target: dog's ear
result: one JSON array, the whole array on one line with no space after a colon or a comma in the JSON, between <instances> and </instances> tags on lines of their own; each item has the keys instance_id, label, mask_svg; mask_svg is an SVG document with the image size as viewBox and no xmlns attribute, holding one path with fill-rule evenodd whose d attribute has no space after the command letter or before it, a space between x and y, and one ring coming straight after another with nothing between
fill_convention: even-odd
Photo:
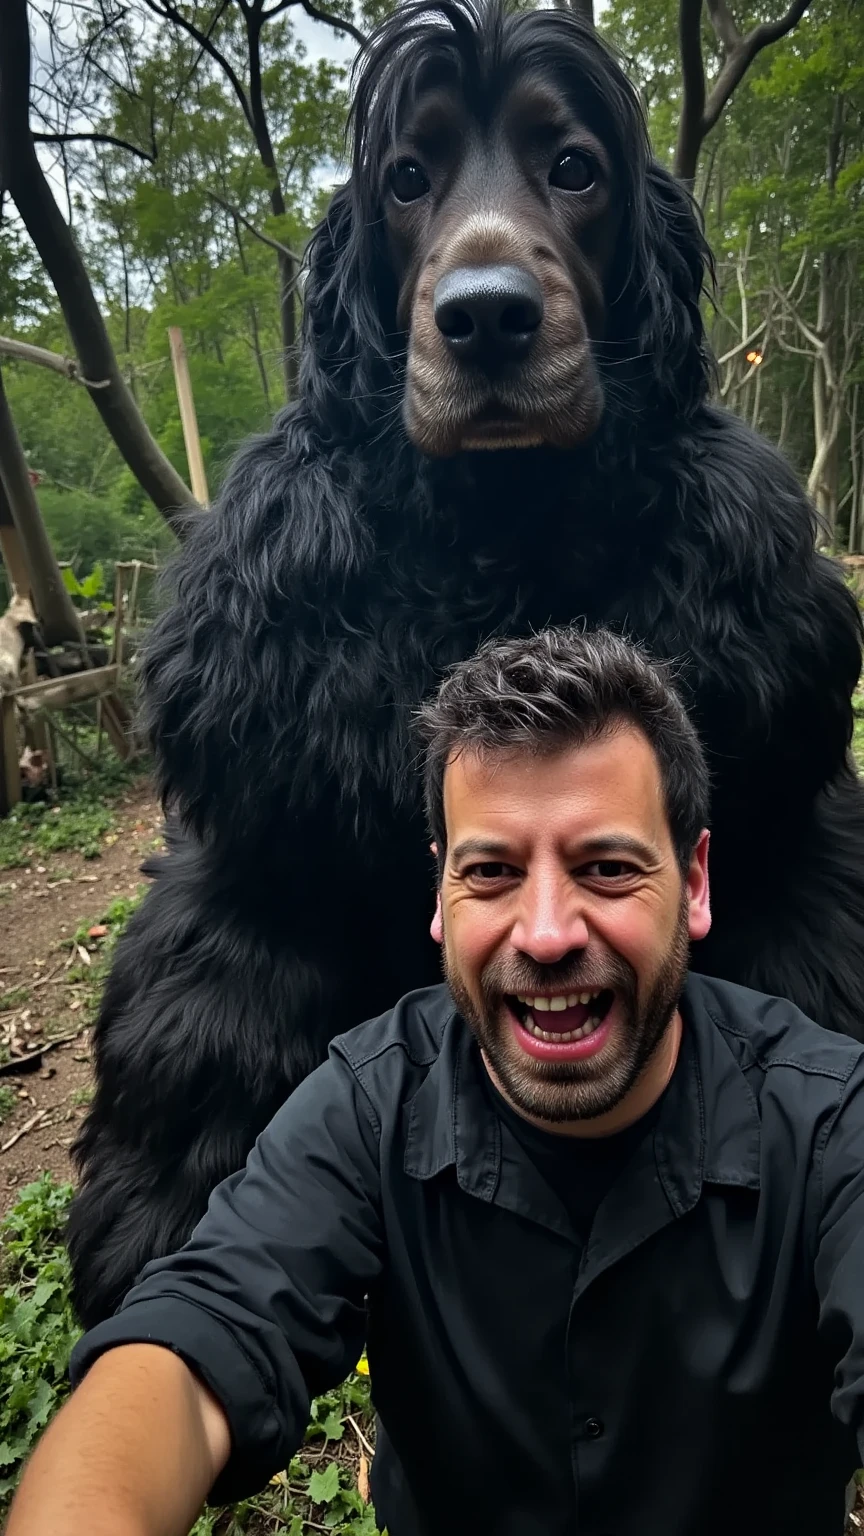
<instances>
[{"instance_id":1,"label":"dog's ear","mask_svg":"<svg viewBox=\"0 0 864 1536\"><path fill-rule=\"evenodd\" d=\"M300 394L309 403L316 425L326 425L336 439L355 436L357 429L373 425L383 400L391 404L387 385L392 382L393 365L388 351L394 339L396 298L395 283L380 237L381 221L359 207L354 178L335 192L326 214L312 237L307 255L308 271L304 292L304 339L300 378Z\"/></svg>"},{"instance_id":2,"label":"dog's ear","mask_svg":"<svg viewBox=\"0 0 864 1536\"><path fill-rule=\"evenodd\" d=\"M705 286L713 282L713 258L704 236L698 208L684 186L656 162L650 162L632 203L632 222L627 243L629 263L614 329L635 340L654 401L681 414L695 409L704 399L709 386L711 363L700 305Z\"/></svg>"}]
</instances>

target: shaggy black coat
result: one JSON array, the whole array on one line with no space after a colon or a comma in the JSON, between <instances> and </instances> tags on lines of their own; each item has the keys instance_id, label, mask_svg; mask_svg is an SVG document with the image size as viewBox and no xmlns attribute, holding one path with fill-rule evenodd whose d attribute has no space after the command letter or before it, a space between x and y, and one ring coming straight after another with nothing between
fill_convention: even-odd
<instances>
[{"instance_id":1,"label":"shaggy black coat","mask_svg":"<svg viewBox=\"0 0 864 1536\"><path fill-rule=\"evenodd\" d=\"M708 255L688 196L648 156L631 122L624 147L632 179L609 328L618 352L598 350L607 403L600 428L584 446L567 452L541 448L425 461L408 443L396 412L404 352L370 169L389 129L397 86L414 68L402 18L401 54L387 28L371 53L360 88L354 171L313 240L306 291L304 360L299 402L238 456L214 512L200 519L173 570L173 601L155 627L144 664L145 712L172 821L168 852L146 866L154 882L119 947L95 1033L96 1095L77 1148L82 1180L69 1225L77 1310L88 1325L114 1308L142 1264L184 1242L217 1181L241 1166L255 1137L295 1085L324 1057L329 1039L441 974L429 933L434 881L413 761L411 713L448 664L472 652L483 637L585 618L641 637L658 656L681 658L680 678L710 756L714 779L712 863L714 930L692 956L695 968L791 998L825 1026L864 1038L864 801L848 757L861 640L857 607L831 562L814 553L814 515L786 461L739 420L708 403L709 367L698 304ZM592 50L574 21L524 17L535 46ZM479 21L475 46L486 47L492 23ZM621 93L621 75L607 62L608 89Z\"/></svg>"}]
</instances>

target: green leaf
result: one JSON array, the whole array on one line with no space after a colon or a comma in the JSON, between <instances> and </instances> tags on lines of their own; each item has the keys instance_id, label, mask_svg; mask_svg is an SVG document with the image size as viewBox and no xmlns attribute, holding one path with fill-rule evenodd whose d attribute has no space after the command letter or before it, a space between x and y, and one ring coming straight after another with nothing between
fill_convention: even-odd
<instances>
[{"instance_id":1,"label":"green leaf","mask_svg":"<svg viewBox=\"0 0 864 1536\"><path fill-rule=\"evenodd\" d=\"M80 584L80 594L89 599L99 596L104 590L104 572L101 560L94 565L91 572Z\"/></svg>"},{"instance_id":2,"label":"green leaf","mask_svg":"<svg viewBox=\"0 0 864 1536\"><path fill-rule=\"evenodd\" d=\"M327 1440L339 1441L343 1438L344 1432L344 1425L338 1412L334 1411L329 1412L320 1425Z\"/></svg>"},{"instance_id":3,"label":"green leaf","mask_svg":"<svg viewBox=\"0 0 864 1536\"><path fill-rule=\"evenodd\" d=\"M61 572L62 579L65 587L68 592L73 595L83 595L83 590L75 575L73 570L69 567L64 567Z\"/></svg>"},{"instance_id":4,"label":"green leaf","mask_svg":"<svg viewBox=\"0 0 864 1536\"><path fill-rule=\"evenodd\" d=\"M330 1462L323 1473L316 1471L312 1473L309 1484L309 1497L316 1504L329 1503L339 1494L339 1471L337 1463Z\"/></svg>"}]
</instances>

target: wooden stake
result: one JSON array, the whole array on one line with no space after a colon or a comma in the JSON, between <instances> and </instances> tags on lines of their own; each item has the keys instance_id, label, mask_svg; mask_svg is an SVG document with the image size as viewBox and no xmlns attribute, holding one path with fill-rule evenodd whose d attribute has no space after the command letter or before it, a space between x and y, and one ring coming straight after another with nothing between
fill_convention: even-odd
<instances>
[{"instance_id":1,"label":"wooden stake","mask_svg":"<svg viewBox=\"0 0 864 1536\"><path fill-rule=\"evenodd\" d=\"M9 693L0 693L0 815L6 815L21 800L21 788L17 720L14 696Z\"/></svg>"},{"instance_id":2,"label":"wooden stake","mask_svg":"<svg viewBox=\"0 0 864 1536\"><path fill-rule=\"evenodd\" d=\"M179 327L170 327L168 333L189 470L193 493L200 505L209 506L209 497L187 357L182 331Z\"/></svg>"}]
</instances>

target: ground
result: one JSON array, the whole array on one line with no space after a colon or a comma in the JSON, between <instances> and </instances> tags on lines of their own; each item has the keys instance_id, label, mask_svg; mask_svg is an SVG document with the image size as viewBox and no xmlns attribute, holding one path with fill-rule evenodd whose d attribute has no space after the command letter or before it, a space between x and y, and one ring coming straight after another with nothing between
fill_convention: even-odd
<instances>
[{"instance_id":1,"label":"ground","mask_svg":"<svg viewBox=\"0 0 864 1536\"><path fill-rule=\"evenodd\" d=\"M22 836L6 857L27 857L24 864L0 870L0 924L4 932L0 970L0 1216L14 1203L19 1188L47 1169L62 1181L73 1177L68 1151L92 1091L87 1032L102 954L114 924L103 921L112 911L120 916L142 887L140 863L160 842L161 817L147 776L132 779L95 824L72 827L70 835L79 845L52 850ZM71 1036L21 1073L8 1073L20 1051L33 1052L40 1043ZM34 825L45 843L53 840L42 831L52 815L50 806L40 813ZM102 928L102 936L89 937L89 930Z\"/></svg>"}]
</instances>

